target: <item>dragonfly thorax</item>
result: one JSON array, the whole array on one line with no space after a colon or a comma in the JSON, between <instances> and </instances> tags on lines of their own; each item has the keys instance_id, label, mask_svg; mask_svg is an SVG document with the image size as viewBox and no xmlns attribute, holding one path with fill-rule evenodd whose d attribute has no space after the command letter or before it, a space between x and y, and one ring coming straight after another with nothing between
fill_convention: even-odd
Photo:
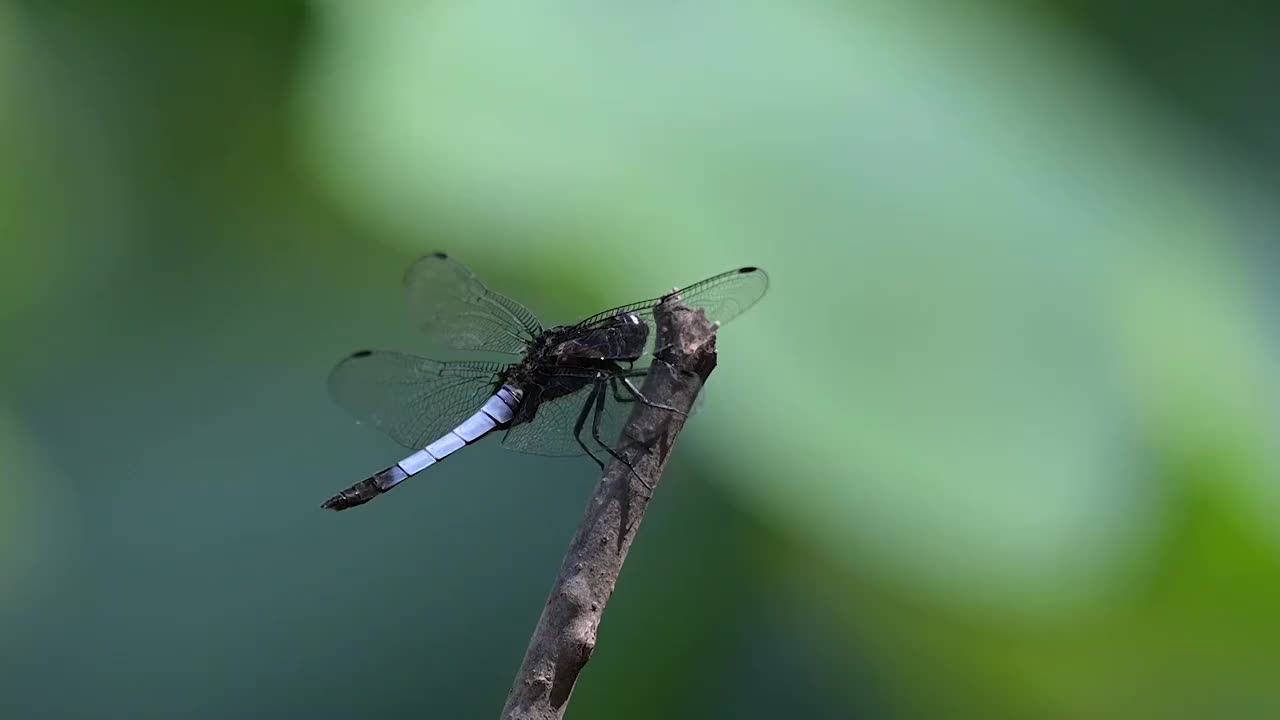
<instances>
[{"instance_id":1,"label":"dragonfly thorax","mask_svg":"<svg viewBox=\"0 0 1280 720\"><path fill-rule=\"evenodd\" d=\"M588 361L632 362L644 354L650 331L649 324L645 322L634 312L624 312L597 322L589 328L574 328L550 348L550 352L557 362L565 364L575 364Z\"/></svg>"}]
</instances>

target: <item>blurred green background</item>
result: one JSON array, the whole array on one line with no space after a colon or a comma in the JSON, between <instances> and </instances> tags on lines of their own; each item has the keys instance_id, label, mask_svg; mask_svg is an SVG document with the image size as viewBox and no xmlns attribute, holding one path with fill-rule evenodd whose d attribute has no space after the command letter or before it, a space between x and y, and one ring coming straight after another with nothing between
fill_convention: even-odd
<instances>
[{"instance_id":1,"label":"blurred green background","mask_svg":"<svg viewBox=\"0 0 1280 720\"><path fill-rule=\"evenodd\" d=\"M721 334L721 361L641 532L568 715L573 718L1270 718L1280 716L1280 291L1276 291L1280 184L1280 7L1273 3L929 2L453 2L0 2L0 718L496 718L562 554L597 476L590 462L523 457L486 443L369 507L335 516L317 507L330 493L399 459L405 451L346 417L327 397L323 380L334 361L363 346L430 353L405 316L398 279L412 257L443 248L553 324L747 263L771 272L770 295Z\"/></svg>"}]
</instances>

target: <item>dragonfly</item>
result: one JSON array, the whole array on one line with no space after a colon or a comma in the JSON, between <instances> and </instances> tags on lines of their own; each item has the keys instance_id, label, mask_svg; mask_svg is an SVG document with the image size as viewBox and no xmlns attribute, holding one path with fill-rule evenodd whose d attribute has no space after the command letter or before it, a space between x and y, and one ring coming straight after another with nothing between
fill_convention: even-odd
<instances>
[{"instance_id":1,"label":"dragonfly","mask_svg":"<svg viewBox=\"0 0 1280 720\"><path fill-rule=\"evenodd\" d=\"M508 356L508 363L483 360L442 361L391 351L363 350L344 358L332 371L327 382L333 399L359 421L378 429L415 453L332 496L321 507L338 511L362 505L488 435L502 433L501 446L522 453L549 456L588 456L604 469L603 455L627 462L617 449L626 419L636 402L674 412L681 411L651 401L642 391L644 377L662 362L655 347L657 332L655 313L677 301L723 325L755 304L768 289L768 276L758 267L741 267L657 297L604 310L573 324L545 328L524 305L491 290L462 263L442 252L420 257L405 274L404 283L411 316L431 340L456 350Z\"/></svg>"}]
</instances>

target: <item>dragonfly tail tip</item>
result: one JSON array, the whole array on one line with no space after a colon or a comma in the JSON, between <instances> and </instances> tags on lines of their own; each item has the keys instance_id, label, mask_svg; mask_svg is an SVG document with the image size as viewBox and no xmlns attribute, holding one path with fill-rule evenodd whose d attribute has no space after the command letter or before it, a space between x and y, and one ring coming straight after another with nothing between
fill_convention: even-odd
<instances>
[{"instance_id":1,"label":"dragonfly tail tip","mask_svg":"<svg viewBox=\"0 0 1280 720\"><path fill-rule=\"evenodd\" d=\"M340 494L332 497L322 503L321 508L336 511L344 510L352 506L344 496Z\"/></svg>"}]
</instances>

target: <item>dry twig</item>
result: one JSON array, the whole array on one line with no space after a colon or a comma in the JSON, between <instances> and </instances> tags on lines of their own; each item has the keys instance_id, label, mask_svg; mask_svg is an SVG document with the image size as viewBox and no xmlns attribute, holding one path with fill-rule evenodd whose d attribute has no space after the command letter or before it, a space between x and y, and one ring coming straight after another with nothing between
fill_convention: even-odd
<instances>
[{"instance_id":1,"label":"dry twig","mask_svg":"<svg viewBox=\"0 0 1280 720\"><path fill-rule=\"evenodd\" d=\"M595 492L567 552L502 713L503 720L549 720L563 718L573 687L596 646L599 625L647 506L687 415L637 403L622 436L627 440L618 451L629 459L634 471L616 460L610 464ZM689 412L701 387L716 365L715 326L702 313L673 301L655 309L658 355L641 391L651 402Z\"/></svg>"}]
</instances>

